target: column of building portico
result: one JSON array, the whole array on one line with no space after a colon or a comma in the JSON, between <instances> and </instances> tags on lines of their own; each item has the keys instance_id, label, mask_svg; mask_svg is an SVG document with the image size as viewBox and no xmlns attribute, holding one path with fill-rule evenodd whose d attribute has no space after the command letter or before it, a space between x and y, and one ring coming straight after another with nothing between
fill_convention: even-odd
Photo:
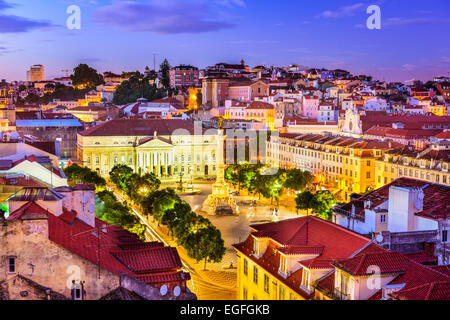
<instances>
[{"instance_id":1,"label":"column of building portico","mask_svg":"<svg viewBox=\"0 0 450 320\"><path fill-rule=\"evenodd\" d=\"M168 164L169 166L168 156L169 156L167 152L164 152L164 160L165 172L165 176L168 177Z\"/></svg>"},{"instance_id":2,"label":"column of building portico","mask_svg":"<svg viewBox=\"0 0 450 320\"><path fill-rule=\"evenodd\" d=\"M143 155L145 156L144 167L144 173L147 173L150 167L151 163L150 152L147 152Z\"/></svg>"},{"instance_id":3,"label":"column of building portico","mask_svg":"<svg viewBox=\"0 0 450 320\"><path fill-rule=\"evenodd\" d=\"M156 176L159 177L161 176L161 156L160 152L155 152L156 162Z\"/></svg>"}]
</instances>

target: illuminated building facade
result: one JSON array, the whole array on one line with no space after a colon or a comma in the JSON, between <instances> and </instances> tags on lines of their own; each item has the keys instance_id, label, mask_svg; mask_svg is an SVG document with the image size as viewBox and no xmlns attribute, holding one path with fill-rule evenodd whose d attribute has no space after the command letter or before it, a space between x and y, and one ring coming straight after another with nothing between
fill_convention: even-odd
<instances>
[{"instance_id":1,"label":"illuminated building facade","mask_svg":"<svg viewBox=\"0 0 450 320\"><path fill-rule=\"evenodd\" d=\"M30 70L27 71L27 81L34 82L39 81L43 81L44 79L44 66L42 65L35 65L30 67Z\"/></svg>"},{"instance_id":2,"label":"illuminated building facade","mask_svg":"<svg viewBox=\"0 0 450 320\"><path fill-rule=\"evenodd\" d=\"M298 168L323 177L326 185L335 195L338 199L349 200L351 193L363 193L376 187L375 161L382 158L385 152L402 146L396 143L376 141L366 141L349 138L311 134L282 133L277 137L272 137L267 146L267 160L270 165L286 169L293 168Z\"/></svg>"},{"instance_id":3,"label":"illuminated building facade","mask_svg":"<svg viewBox=\"0 0 450 320\"><path fill-rule=\"evenodd\" d=\"M184 120L152 119L116 119L79 133L77 146L78 150L78 159L86 166L104 176L108 175L114 166L120 164L128 165L136 172L143 173L152 172L162 179L173 179L182 176L195 178L200 177L212 177L216 175L217 151L217 131L211 132L202 132L202 128L196 129L192 123Z\"/></svg>"}]
</instances>

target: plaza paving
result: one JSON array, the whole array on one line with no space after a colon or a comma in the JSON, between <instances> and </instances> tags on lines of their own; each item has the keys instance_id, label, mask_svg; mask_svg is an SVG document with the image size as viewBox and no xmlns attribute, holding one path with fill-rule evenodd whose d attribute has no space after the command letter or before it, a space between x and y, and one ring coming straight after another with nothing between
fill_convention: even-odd
<instances>
[{"instance_id":1,"label":"plaza paving","mask_svg":"<svg viewBox=\"0 0 450 320\"><path fill-rule=\"evenodd\" d=\"M147 236L148 241L161 241L168 245L176 247L187 270L191 275L192 279L187 286L196 294L199 300L235 300L237 296L236 287L237 282L236 255L232 245L243 241L248 237L251 225L293 218L300 216L293 209L282 206L271 205L270 201L257 199L251 196L246 195L235 197L239 207L239 214L232 216L211 216L201 211L203 203L212 192L212 183L195 183L194 188L201 190L201 194L180 196L182 199L189 203L195 212L206 217L221 231L227 250L221 263L208 263L206 272L204 268L204 260L198 263L188 256L184 248L178 246L166 228L157 225L152 218L145 218L138 212L138 208L134 207L135 211L148 227ZM175 184L163 184L162 188L176 188ZM127 196L116 190L124 200ZM277 215L274 217L274 208L278 208ZM286 200L279 203L290 203Z\"/></svg>"},{"instance_id":2,"label":"plaza paving","mask_svg":"<svg viewBox=\"0 0 450 320\"><path fill-rule=\"evenodd\" d=\"M233 216L211 216L201 211L203 203L211 193L212 189L212 184L202 183L195 183L194 187L201 190L202 194L191 196L182 196L182 199L189 203L195 212L208 218L221 232L227 249L226 254L221 263L209 263L207 266L208 271L203 271L203 263L196 264L194 261L192 266L201 273L204 279L212 284L216 284L236 291L236 253L232 245L243 241L247 238L250 232L250 226L254 224L264 223L300 217L293 209L282 206L270 205L270 201L266 200L260 200L251 196L245 195L235 197L238 204L239 215ZM274 208L278 208L277 216L274 216ZM172 185L165 185L162 187L175 187ZM222 295L219 292L219 299ZM283 203L288 203L288 201L283 201ZM202 299L201 294L198 299ZM255 199L257 204L254 204ZM233 265L232 269L229 268Z\"/></svg>"}]
</instances>

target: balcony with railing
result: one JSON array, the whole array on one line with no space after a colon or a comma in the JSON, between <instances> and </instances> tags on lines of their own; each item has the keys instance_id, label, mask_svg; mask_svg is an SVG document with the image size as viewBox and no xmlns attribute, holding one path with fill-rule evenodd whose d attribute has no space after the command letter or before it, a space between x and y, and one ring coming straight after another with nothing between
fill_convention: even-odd
<instances>
[{"instance_id":1,"label":"balcony with railing","mask_svg":"<svg viewBox=\"0 0 450 320\"><path fill-rule=\"evenodd\" d=\"M349 293L345 293L338 289L335 289L333 295L336 300L351 300L351 295Z\"/></svg>"}]
</instances>

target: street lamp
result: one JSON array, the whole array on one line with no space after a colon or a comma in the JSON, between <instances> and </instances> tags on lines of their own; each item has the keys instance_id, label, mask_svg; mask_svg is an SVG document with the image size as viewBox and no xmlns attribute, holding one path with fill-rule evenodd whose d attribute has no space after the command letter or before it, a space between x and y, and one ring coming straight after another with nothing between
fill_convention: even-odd
<instances>
[{"instance_id":1,"label":"street lamp","mask_svg":"<svg viewBox=\"0 0 450 320\"><path fill-rule=\"evenodd\" d=\"M140 193L145 194L148 192L148 188L144 186L145 187L141 187L139 190Z\"/></svg>"}]
</instances>

